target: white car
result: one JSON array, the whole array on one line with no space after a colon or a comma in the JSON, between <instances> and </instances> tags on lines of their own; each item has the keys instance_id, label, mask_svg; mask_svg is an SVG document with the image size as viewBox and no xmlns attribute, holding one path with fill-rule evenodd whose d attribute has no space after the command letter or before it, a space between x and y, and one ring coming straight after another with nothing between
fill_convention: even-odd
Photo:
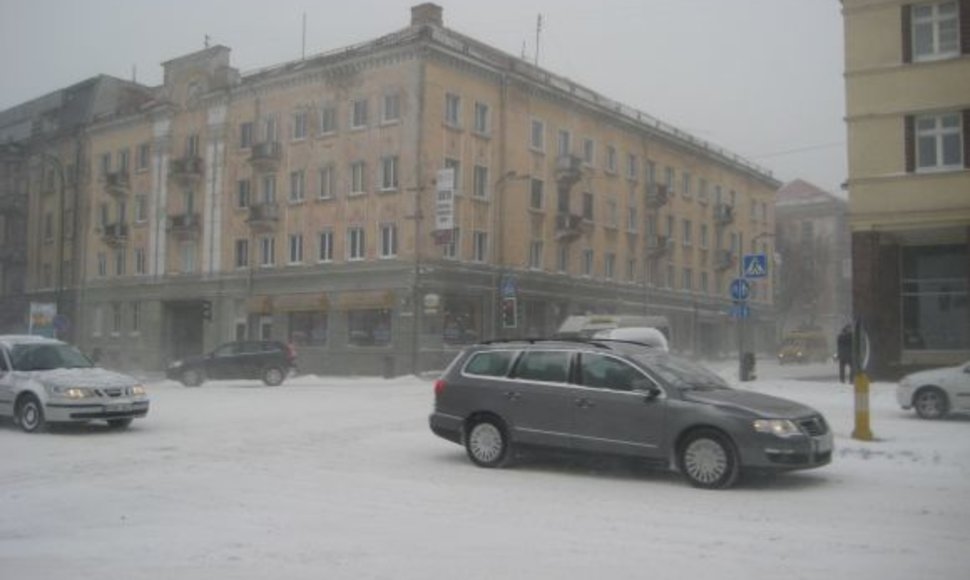
<instances>
[{"instance_id":1,"label":"white car","mask_svg":"<svg viewBox=\"0 0 970 580\"><path fill-rule=\"evenodd\" d=\"M959 366L936 369L913 373L904 377L897 386L897 400L903 409L915 408L918 415L925 419L938 419L951 412L970 412L970 361Z\"/></svg>"},{"instance_id":2,"label":"white car","mask_svg":"<svg viewBox=\"0 0 970 580\"><path fill-rule=\"evenodd\" d=\"M97 367L76 348L60 341L36 336L0 335L0 417L9 416L26 432L41 431L47 423L104 420L113 428L127 428L134 418L147 416L149 401L144 387L135 379L126 375Z\"/></svg>"}]
</instances>

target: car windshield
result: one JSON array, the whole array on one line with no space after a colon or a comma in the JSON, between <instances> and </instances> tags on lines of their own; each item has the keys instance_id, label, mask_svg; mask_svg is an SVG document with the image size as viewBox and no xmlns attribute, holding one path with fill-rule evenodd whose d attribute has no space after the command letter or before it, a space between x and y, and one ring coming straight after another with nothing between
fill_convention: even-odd
<instances>
[{"instance_id":1,"label":"car windshield","mask_svg":"<svg viewBox=\"0 0 970 580\"><path fill-rule=\"evenodd\" d=\"M656 353L640 353L632 357L655 374L664 382L676 388L683 390L707 390L730 389L727 383L715 373L700 365L678 357Z\"/></svg>"},{"instance_id":2,"label":"car windshield","mask_svg":"<svg viewBox=\"0 0 970 580\"><path fill-rule=\"evenodd\" d=\"M14 371L38 371L71 368L89 368L93 366L92 362L74 347L64 344L20 344L12 346L11 355L11 360Z\"/></svg>"}]
</instances>

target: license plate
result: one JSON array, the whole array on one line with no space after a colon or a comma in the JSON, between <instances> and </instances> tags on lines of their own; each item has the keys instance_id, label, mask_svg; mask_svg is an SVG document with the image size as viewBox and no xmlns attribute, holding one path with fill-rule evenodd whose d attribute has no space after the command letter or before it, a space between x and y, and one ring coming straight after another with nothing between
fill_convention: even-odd
<instances>
[{"instance_id":1,"label":"license plate","mask_svg":"<svg viewBox=\"0 0 970 580\"><path fill-rule=\"evenodd\" d=\"M813 444L816 453L826 453L832 451L832 442L830 438L826 437L820 437L813 440Z\"/></svg>"},{"instance_id":2,"label":"license plate","mask_svg":"<svg viewBox=\"0 0 970 580\"><path fill-rule=\"evenodd\" d=\"M103 408L105 412L125 412L130 411L132 407L128 404L117 404L113 405L107 405Z\"/></svg>"}]
</instances>

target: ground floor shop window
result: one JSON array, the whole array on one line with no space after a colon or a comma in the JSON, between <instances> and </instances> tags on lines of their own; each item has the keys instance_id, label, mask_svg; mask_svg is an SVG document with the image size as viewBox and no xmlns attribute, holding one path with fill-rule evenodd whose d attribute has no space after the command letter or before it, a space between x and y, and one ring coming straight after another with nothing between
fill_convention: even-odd
<instances>
[{"instance_id":1,"label":"ground floor shop window","mask_svg":"<svg viewBox=\"0 0 970 580\"><path fill-rule=\"evenodd\" d=\"M968 255L966 245L907 247L902 249L902 345L904 350L964 350L970 348L970 311L968 307Z\"/></svg>"},{"instance_id":2,"label":"ground floor shop window","mask_svg":"<svg viewBox=\"0 0 970 580\"><path fill-rule=\"evenodd\" d=\"M469 344L477 342L482 335L482 305L480 300L446 297L444 301L444 311L442 331L443 342L447 344Z\"/></svg>"},{"instance_id":3,"label":"ground floor shop window","mask_svg":"<svg viewBox=\"0 0 970 580\"><path fill-rule=\"evenodd\" d=\"M348 340L349 344L357 346L384 346L389 344L391 340L391 311L384 309L368 309L366 310L352 310L347 312L347 316L349 335Z\"/></svg>"},{"instance_id":4,"label":"ground floor shop window","mask_svg":"<svg viewBox=\"0 0 970 580\"><path fill-rule=\"evenodd\" d=\"M326 345L328 325L328 316L326 312L313 311L289 312L289 341L298 346L321 346Z\"/></svg>"}]
</instances>

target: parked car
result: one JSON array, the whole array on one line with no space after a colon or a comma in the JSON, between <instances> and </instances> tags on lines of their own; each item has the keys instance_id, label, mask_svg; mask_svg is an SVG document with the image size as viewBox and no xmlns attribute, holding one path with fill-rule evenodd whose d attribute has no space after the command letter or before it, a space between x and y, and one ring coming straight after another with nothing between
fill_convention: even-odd
<instances>
[{"instance_id":1,"label":"parked car","mask_svg":"<svg viewBox=\"0 0 970 580\"><path fill-rule=\"evenodd\" d=\"M822 330L800 330L786 333L778 353L778 360L781 365L793 363L803 364L813 362L827 362L832 354L829 348L827 340Z\"/></svg>"},{"instance_id":2,"label":"parked car","mask_svg":"<svg viewBox=\"0 0 970 580\"><path fill-rule=\"evenodd\" d=\"M207 380L257 379L270 386L279 386L296 366L296 352L293 346L277 341L240 341L223 344L209 354L182 359L172 362L165 371L167 377L192 387L199 386Z\"/></svg>"},{"instance_id":3,"label":"parked car","mask_svg":"<svg viewBox=\"0 0 970 580\"><path fill-rule=\"evenodd\" d=\"M781 471L818 467L830 463L834 438L823 416L805 405L773 396L730 388L722 379L704 367L651 347L622 342L534 340L484 343L462 350L434 386L434 409L429 418L431 430L440 437L464 445L470 461L485 468L506 464L517 447L535 447L635 457L678 469L693 486L719 489L733 485L742 469Z\"/></svg>"},{"instance_id":4,"label":"parked car","mask_svg":"<svg viewBox=\"0 0 970 580\"><path fill-rule=\"evenodd\" d=\"M970 361L959 366L942 368L913 373L904 377L899 383L896 392L898 402L903 409L914 409L919 417L926 419L939 419L952 412L970 412Z\"/></svg>"},{"instance_id":5,"label":"parked car","mask_svg":"<svg viewBox=\"0 0 970 580\"><path fill-rule=\"evenodd\" d=\"M0 416L10 416L26 432L42 431L48 423L88 422L94 420L105 420L112 428L127 428L133 419L146 416L150 404L144 387L135 379L129 376L97 367L76 348L61 341L34 336L0 335Z\"/></svg>"}]
</instances>

